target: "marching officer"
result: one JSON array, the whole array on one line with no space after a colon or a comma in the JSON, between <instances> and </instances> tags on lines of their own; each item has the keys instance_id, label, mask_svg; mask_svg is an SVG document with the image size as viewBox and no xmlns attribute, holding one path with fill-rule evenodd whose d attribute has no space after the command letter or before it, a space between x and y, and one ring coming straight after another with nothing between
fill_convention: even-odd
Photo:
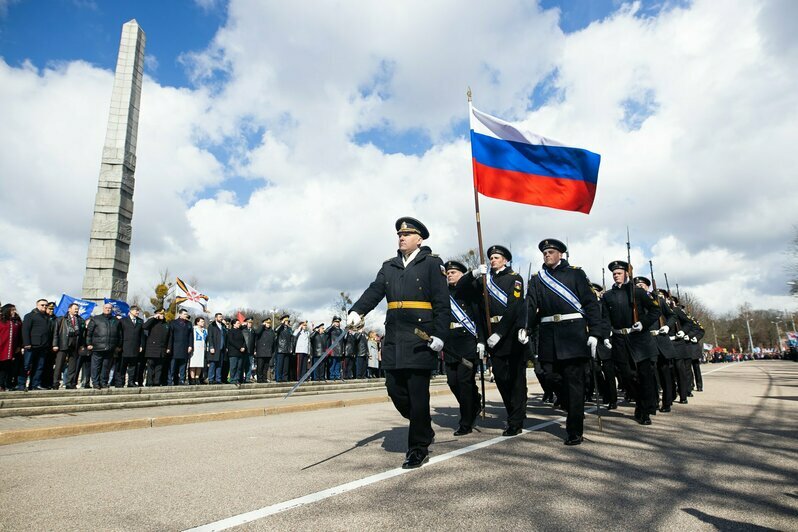
<instances>
[{"instance_id":1,"label":"marching officer","mask_svg":"<svg viewBox=\"0 0 798 532\"><path fill-rule=\"evenodd\" d=\"M402 467L406 469L419 467L428 460L428 448L435 436L430 422L429 387L432 370L437 367L437 354L442 350L448 333L451 314L444 265L440 258L432 253L430 248L421 244L429 237L429 230L419 221L408 216L397 220L395 226L399 239L397 256L384 262L375 279L350 310L347 321L350 326L356 324L385 297L388 304L382 359L388 393L400 414L409 420L408 450Z\"/></svg>"},{"instance_id":2,"label":"marching officer","mask_svg":"<svg viewBox=\"0 0 798 532\"><path fill-rule=\"evenodd\" d=\"M578 445L582 443L583 437L586 368L591 356L595 357L599 339L604 335L598 302L584 271L575 266L571 266L563 256L568 248L560 241L549 237L538 244L544 260L542 268L531 277L526 297L530 323L538 325L538 357L544 365L552 365L552 370L545 372L554 379L563 406L567 412L565 445ZM523 329L518 334L519 342L528 342L527 331Z\"/></svg>"},{"instance_id":3,"label":"marching officer","mask_svg":"<svg viewBox=\"0 0 798 532\"><path fill-rule=\"evenodd\" d=\"M624 374L622 379L626 390L630 391L636 400L635 412L634 416L637 422L643 425L651 425L650 415L657 412L653 398L656 393L656 379L654 365L658 352L654 338L649 331L650 327L656 323L661 313L658 302L653 299L649 293L631 283L628 275L629 265L626 261L615 260L608 265L608 269L612 272L614 283L611 289L604 294L613 330L613 357L625 361L621 367ZM632 377L629 362L635 369L637 379Z\"/></svg>"},{"instance_id":4,"label":"marching officer","mask_svg":"<svg viewBox=\"0 0 798 532\"><path fill-rule=\"evenodd\" d=\"M675 350L675 362L677 382L679 397L679 404L688 404L688 397L692 396L690 386L692 374L691 363L691 354L688 348L690 341L690 333L692 329L692 322L683 310L678 303L678 297L670 295L670 302L672 310L676 317L675 326L675 334L673 338L673 343Z\"/></svg>"},{"instance_id":5,"label":"marching officer","mask_svg":"<svg viewBox=\"0 0 798 532\"><path fill-rule=\"evenodd\" d=\"M668 334L674 326L675 316L660 293L652 293L652 297L655 297L661 310L661 314L657 322L650 326L649 333L654 336L658 351L658 356L656 360L656 369L662 391L660 412L666 413L671 411L674 395L673 370L673 360L676 356L676 352ZM635 277L635 284L648 292L651 287L651 282L647 277ZM660 397L656 392L653 398L656 404Z\"/></svg>"},{"instance_id":6,"label":"marching officer","mask_svg":"<svg viewBox=\"0 0 798 532\"><path fill-rule=\"evenodd\" d=\"M597 369L600 391L604 403L607 403L607 409L612 410L617 409L617 392L615 366L612 356L612 351L611 336L612 326L609 319L609 312L603 299L604 287L596 283L590 283L597 297L602 327L602 340L597 347Z\"/></svg>"},{"instance_id":7,"label":"marching officer","mask_svg":"<svg viewBox=\"0 0 798 532\"><path fill-rule=\"evenodd\" d=\"M453 435L460 436L471 433L480 410L481 397L478 391L475 379L478 358L485 358L485 330L484 307L480 306L481 294L474 282L473 276L466 266L457 261L451 260L445 263L446 274L449 287L451 314L449 337L444 352L447 380L450 389L457 399L460 406L460 417L459 426Z\"/></svg>"},{"instance_id":8,"label":"marching officer","mask_svg":"<svg viewBox=\"0 0 798 532\"><path fill-rule=\"evenodd\" d=\"M527 396L526 371L527 347L518 342L518 331L525 326L524 319L523 278L509 267L513 255L505 246L493 245L488 249L487 254L490 264L490 272L487 272L487 265L481 265L472 274L478 279L484 278L489 296L490 329L491 333L486 342L493 368L493 375L507 412L507 426L502 436L514 436L521 433L526 416Z\"/></svg>"}]
</instances>

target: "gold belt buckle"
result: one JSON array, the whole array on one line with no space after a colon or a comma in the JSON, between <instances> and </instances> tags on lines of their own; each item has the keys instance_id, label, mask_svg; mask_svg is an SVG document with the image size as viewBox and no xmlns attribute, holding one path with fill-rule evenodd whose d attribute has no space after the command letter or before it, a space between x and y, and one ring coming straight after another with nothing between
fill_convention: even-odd
<instances>
[{"instance_id":1,"label":"gold belt buckle","mask_svg":"<svg viewBox=\"0 0 798 532\"><path fill-rule=\"evenodd\" d=\"M399 301L395 304L397 305L396 308L399 309L403 308L403 301Z\"/></svg>"},{"instance_id":2,"label":"gold belt buckle","mask_svg":"<svg viewBox=\"0 0 798 532\"><path fill-rule=\"evenodd\" d=\"M561 320L561 314L556 314L552 316L553 320L553 322L560 322Z\"/></svg>"}]
</instances>

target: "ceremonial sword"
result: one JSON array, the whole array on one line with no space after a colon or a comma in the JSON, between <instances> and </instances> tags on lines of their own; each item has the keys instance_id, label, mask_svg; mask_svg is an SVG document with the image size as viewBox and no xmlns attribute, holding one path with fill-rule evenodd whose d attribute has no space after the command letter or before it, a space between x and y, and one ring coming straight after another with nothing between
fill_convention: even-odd
<instances>
[{"instance_id":1,"label":"ceremonial sword","mask_svg":"<svg viewBox=\"0 0 798 532\"><path fill-rule=\"evenodd\" d=\"M284 400L291 396L294 391L302 384L307 380L307 379L313 372L331 353L333 349L340 343L342 339L346 337L346 333L342 333L333 343L327 350L323 356L319 358L319 360L311 366L311 367L293 387L289 391L284 397Z\"/></svg>"},{"instance_id":2,"label":"ceremonial sword","mask_svg":"<svg viewBox=\"0 0 798 532\"><path fill-rule=\"evenodd\" d=\"M414 334L424 341L429 342L431 339L430 335L424 331L417 328L414 329ZM461 362L465 367L472 370L474 366L472 362L462 357L461 358Z\"/></svg>"}]
</instances>

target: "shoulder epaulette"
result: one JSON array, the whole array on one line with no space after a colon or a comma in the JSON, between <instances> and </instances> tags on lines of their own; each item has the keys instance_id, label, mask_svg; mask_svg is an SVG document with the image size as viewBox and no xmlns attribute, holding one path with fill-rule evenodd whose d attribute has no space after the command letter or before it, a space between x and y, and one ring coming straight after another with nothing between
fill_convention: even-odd
<instances>
[{"instance_id":1,"label":"shoulder epaulette","mask_svg":"<svg viewBox=\"0 0 798 532\"><path fill-rule=\"evenodd\" d=\"M429 256L434 257L439 257L439 255L434 253L430 253Z\"/></svg>"},{"instance_id":2,"label":"shoulder epaulette","mask_svg":"<svg viewBox=\"0 0 798 532\"><path fill-rule=\"evenodd\" d=\"M581 270L581 267L580 266L570 265L568 266L573 269Z\"/></svg>"},{"instance_id":3,"label":"shoulder epaulette","mask_svg":"<svg viewBox=\"0 0 798 532\"><path fill-rule=\"evenodd\" d=\"M532 273L532 277L534 277L538 275L539 273L540 272L536 271Z\"/></svg>"}]
</instances>

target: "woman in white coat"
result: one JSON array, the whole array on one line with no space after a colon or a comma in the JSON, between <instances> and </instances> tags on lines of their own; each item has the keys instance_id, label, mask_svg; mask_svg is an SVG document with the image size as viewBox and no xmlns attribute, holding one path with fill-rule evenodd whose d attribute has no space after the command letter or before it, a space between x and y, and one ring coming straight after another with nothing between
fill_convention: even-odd
<instances>
[{"instance_id":1,"label":"woman in white coat","mask_svg":"<svg viewBox=\"0 0 798 532\"><path fill-rule=\"evenodd\" d=\"M205 368L205 355L207 347L207 342L208 332L205 326L205 319L201 317L197 317L194 322L193 333L193 348L189 365L189 370L190 384L201 384L202 380L202 375Z\"/></svg>"}]
</instances>

